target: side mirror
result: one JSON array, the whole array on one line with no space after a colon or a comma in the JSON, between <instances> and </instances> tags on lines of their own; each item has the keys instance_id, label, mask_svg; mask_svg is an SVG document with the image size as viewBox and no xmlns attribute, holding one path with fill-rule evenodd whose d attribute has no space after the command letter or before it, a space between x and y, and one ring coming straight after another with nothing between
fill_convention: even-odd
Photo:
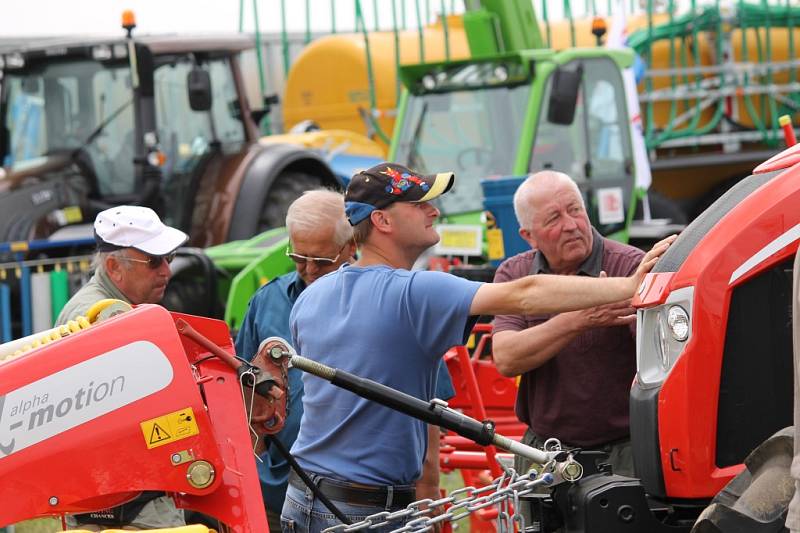
<instances>
[{"instance_id":1,"label":"side mirror","mask_svg":"<svg viewBox=\"0 0 800 533\"><path fill-rule=\"evenodd\" d=\"M190 106L193 111L207 111L211 109L212 101L212 97L210 76L208 72L196 66L187 74L187 87Z\"/></svg>"},{"instance_id":2,"label":"side mirror","mask_svg":"<svg viewBox=\"0 0 800 533\"><path fill-rule=\"evenodd\" d=\"M550 123L567 126L572 124L576 110L579 91L581 85L583 68L579 68L575 70L566 70L561 66L553 73L553 77L548 105L548 112L547 119Z\"/></svg>"},{"instance_id":3,"label":"side mirror","mask_svg":"<svg viewBox=\"0 0 800 533\"><path fill-rule=\"evenodd\" d=\"M256 124L260 125L262 119L271 112L273 105L277 105L279 102L279 98L277 94L272 94L270 95L265 95L263 101L264 108L251 111L251 117Z\"/></svg>"}]
</instances>

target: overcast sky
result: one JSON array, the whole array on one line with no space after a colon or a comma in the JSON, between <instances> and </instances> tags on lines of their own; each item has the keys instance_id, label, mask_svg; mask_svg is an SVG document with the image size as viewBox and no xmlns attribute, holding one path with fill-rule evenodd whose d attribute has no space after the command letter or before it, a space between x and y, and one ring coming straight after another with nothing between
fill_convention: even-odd
<instances>
[{"instance_id":1,"label":"overcast sky","mask_svg":"<svg viewBox=\"0 0 800 533\"><path fill-rule=\"evenodd\" d=\"M139 33L212 31L216 32L237 31L239 27L239 0L0 0L4 7L0 22L0 37L21 35L114 34L119 31L121 14L124 9L133 9L136 15ZM281 27L281 0L256 0L261 32L278 32ZM312 29L316 31L331 31L331 0L310 0ZM293 31L306 31L306 0L285 0L287 28ZM335 0L337 30L353 29L355 6L354 0ZM392 23L391 0L377 0L380 27L390 28ZM405 4L407 25L416 25L416 0L395 0L398 7L398 20L401 20L400 5ZM254 31L253 0L244 0L244 31ZM375 24L374 11L375 0L361 0L367 27L373 29ZM433 18L441 9L442 0L419 0L424 21L426 4L429 8L428 18ZM445 9L449 11L464 5L462 0L444 0Z\"/></svg>"}]
</instances>

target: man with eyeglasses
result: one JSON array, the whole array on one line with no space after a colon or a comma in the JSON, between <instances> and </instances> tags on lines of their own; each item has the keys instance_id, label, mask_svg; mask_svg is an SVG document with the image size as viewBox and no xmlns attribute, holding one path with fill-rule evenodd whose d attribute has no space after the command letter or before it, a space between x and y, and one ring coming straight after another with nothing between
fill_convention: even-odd
<instances>
[{"instance_id":1,"label":"man with eyeglasses","mask_svg":"<svg viewBox=\"0 0 800 533\"><path fill-rule=\"evenodd\" d=\"M94 233L97 249L93 262L95 269L93 276L67 303L57 318L57 326L86 313L93 304L104 299L117 299L131 304L160 303L172 273L169 265L175 256L175 251L189 239L184 232L165 225L153 210L145 207L122 205L99 212L94 223ZM100 512L69 516L67 520L69 527L97 531L114 528L125 529L154 529L185 525L184 512L175 507L173 500L160 492L147 491L127 504Z\"/></svg>"},{"instance_id":2,"label":"man with eyeglasses","mask_svg":"<svg viewBox=\"0 0 800 533\"><path fill-rule=\"evenodd\" d=\"M657 243L630 277L600 279L575 276L537 275L505 283L478 283L441 272L410 270L418 257L440 239L434 225L440 211L430 202L453 187L454 173L423 175L393 163L383 163L354 175L345 194L346 212L361 252L360 260L319 280L299 297L289 320L294 346L300 355L378 382L426 400L433 397L437 366L446 350L464 342L475 315L559 313L631 298L644 277L675 237ZM351 393L310 374L304 374L304 414L292 454L326 496L354 523L373 513L400 510L420 496L413 485L421 475L427 444L425 423ZM340 523L320 500L301 486L290 482L281 516L284 531L316 533Z\"/></svg>"}]
</instances>

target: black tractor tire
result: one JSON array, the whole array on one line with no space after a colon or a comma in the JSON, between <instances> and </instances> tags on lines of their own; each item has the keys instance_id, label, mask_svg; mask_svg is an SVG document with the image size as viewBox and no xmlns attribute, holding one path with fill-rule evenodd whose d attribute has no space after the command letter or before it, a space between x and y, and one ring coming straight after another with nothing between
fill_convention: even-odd
<instances>
[{"instance_id":1,"label":"black tractor tire","mask_svg":"<svg viewBox=\"0 0 800 533\"><path fill-rule=\"evenodd\" d=\"M274 182L268 193L259 215L258 228L258 233L274 228L284 226L289 205L305 191L322 187L323 183L320 177L297 171L289 171L281 174Z\"/></svg>"},{"instance_id":2,"label":"black tractor tire","mask_svg":"<svg viewBox=\"0 0 800 533\"><path fill-rule=\"evenodd\" d=\"M172 311L220 319L224 318L225 302L218 290L218 283L225 281L230 282L230 276L225 271L218 269L207 255L200 248L183 247L178 249L176 257L171 266L172 277L161 302L162 306Z\"/></svg>"}]
</instances>

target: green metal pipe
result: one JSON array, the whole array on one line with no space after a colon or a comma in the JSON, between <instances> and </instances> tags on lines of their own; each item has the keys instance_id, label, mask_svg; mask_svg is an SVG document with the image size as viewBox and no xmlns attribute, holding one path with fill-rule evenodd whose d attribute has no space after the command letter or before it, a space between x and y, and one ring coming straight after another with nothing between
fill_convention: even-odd
<instances>
[{"instance_id":1,"label":"green metal pipe","mask_svg":"<svg viewBox=\"0 0 800 533\"><path fill-rule=\"evenodd\" d=\"M256 56L258 68L259 78L260 93L262 97L267 93L266 83L266 78L263 63L263 55L261 38L259 26L258 5L258 0L253 0L252 4L253 8L255 37ZM262 132L266 135L270 135L272 133L271 128L271 119L268 113L266 114L262 122L261 127Z\"/></svg>"},{"instance_id":2,"label":"green metal pipe","mask_svg":"<svg viewBox=\"0 0 800 533\"><path fill-rule=\"evenodd\" d=\"M551 26L549 22L548 17L547 0L542 0L541 4L542 6L542 19L546 29L546 36L547 42L546 44L548 48L552 48L551 31Z\"/></svg>"},{"instance_id":3,"label":"green metal pipe","mask_svg":"<svg viewBox=\"0 0 800 533\"><path fill-rule=\"evenodd\" d=\"M367 71L369 89L370 107L368 115L368 119L381 140L388 144L390 140L386 134L382 130L379 123L374 116L374 112L377 108L375 92L374 76L372 64L368 32L365 24L360 0L355 0L356 31L361 31L363 36L365 47Z\"/></svg>"},{"instance_id":4,"label":"green metal pipe","mask_svg":"<svg viewBox=\"0 0 800 533\"><path fill-rule=\"evenodd\" d=\"M441 16L443 31L444 42L445 56L445 60L448 61L450 60L450 51L449 34L448 27L447 14L445 4L445 0L441 0Z\"/></svg>"},{"instance_id":5,"label":"green metal pipe","mask_svg":"<svg viewBox=\"0 0 800 533\"><path fill-rule=\"evenodd\" d=\"M311 36L310 5L310 0L305 0L305 23L306 27L305 36L305 44L309 44L311 40Z\"/></svg>"},{"instance_id":6,"label":"green metal pipe","mask_svg":"<svg viewBox=\"0 0 800 533\"><path fill-rule=\"evenodd\" d=\"M417 18L419 50L420 56L420 63L425 63L424 44L423 27L420 9L420 4L419 0L415 0L416 12Z\"/></svg>"},{"instance_id":7,"label":"green metal pipe","mask_svg":"<svg viewBox=\"0 0 800 533\"><path fill-rule=\"evenodd\" d=\"M281 34L282 52L284 76L288 74L290 64L289 49L288 36L286 22L286 17L285 0L281 0L280 4L281 8Z\"/></svg>"},{"instance_id":8,"label":"green metal pipe","mask_svg":"<svg viewBox=\"0 0 800 533\"><path fill-rule=\"evenodd\" d=\"M400 91L401 87L400 80L400 45L398 25L397 26L396 0L392 0L392 16L393 30L394 44L396 89L396 102L400 102Z\"/></svg>"}]
</instances>

